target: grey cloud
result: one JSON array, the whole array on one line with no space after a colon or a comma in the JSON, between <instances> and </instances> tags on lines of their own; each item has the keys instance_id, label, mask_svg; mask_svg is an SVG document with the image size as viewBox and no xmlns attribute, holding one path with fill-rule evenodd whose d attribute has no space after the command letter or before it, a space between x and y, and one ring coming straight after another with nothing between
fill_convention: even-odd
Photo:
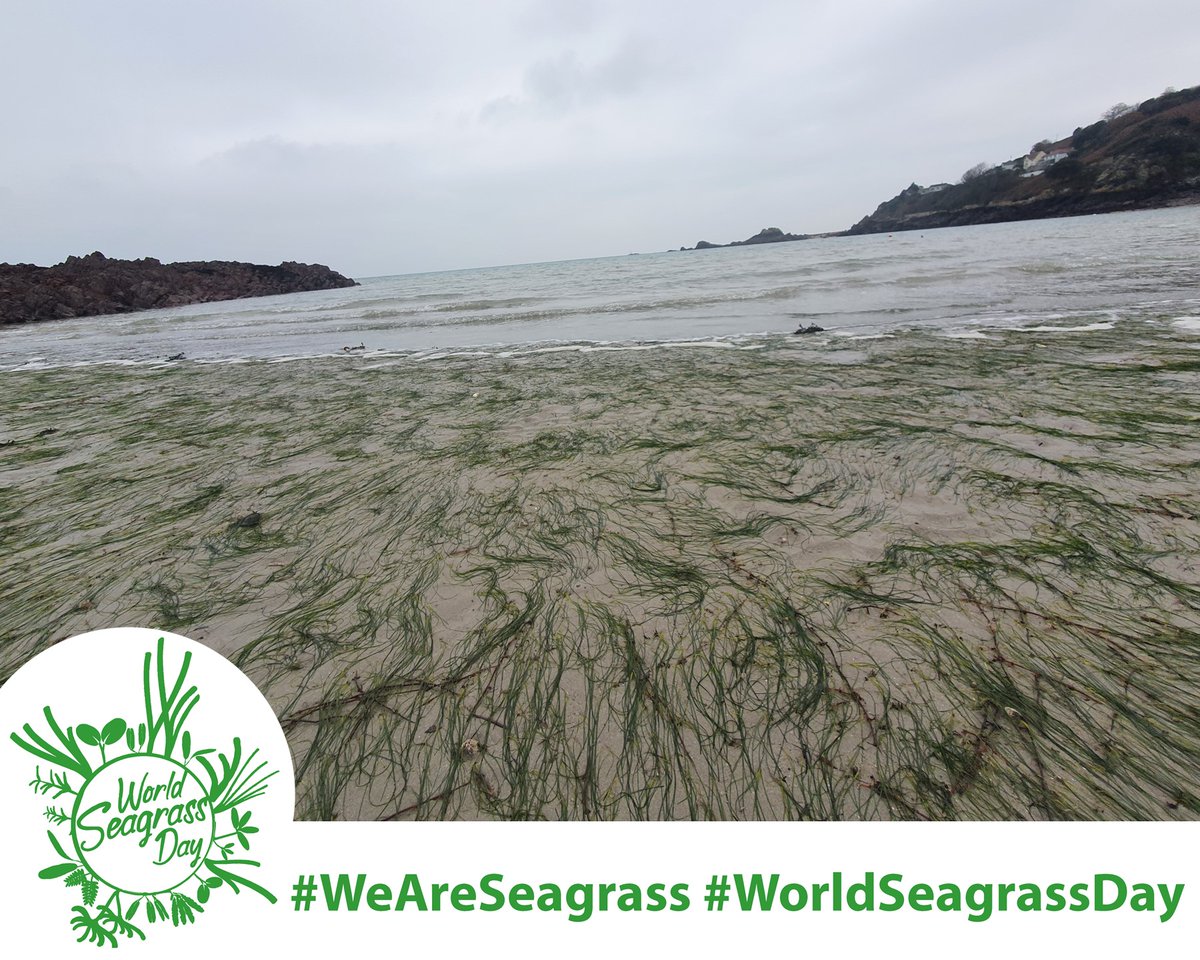
<instances>
[{"instance_id":1,"label":"grey cloud","mask_svg":"<svg viewBox=\"0 0 1200 960\"><path fill-rule=\"evenodd\" d=\"M501 120L527 113L557 114L605 99L634 96L654 78L655 67L642 46L633 42L628 42L615 53L590 64L583 62L573 49L535 62L526 69L521 94L506 94L488 101L479 112L482 120Z\"/></svg>"}]
</instances>

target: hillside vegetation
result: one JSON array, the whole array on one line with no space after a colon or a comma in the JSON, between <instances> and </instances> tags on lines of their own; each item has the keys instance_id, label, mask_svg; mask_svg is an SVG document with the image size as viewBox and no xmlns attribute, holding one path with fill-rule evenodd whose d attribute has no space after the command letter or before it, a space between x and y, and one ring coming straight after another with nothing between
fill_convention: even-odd
<instances>
[{"instance_id":1,"label":"hillside vegetation","mask_svg":"<svg viewBox=\"0 0 1200 960\"><path fill-rule=\"evenodd\" d=\"M1119 211L1200 201L1200 86L1149 99L1135 108L1113 108L1108 118L1078 129L1061 141L1037 143L1029 154L991 168L972 168L958 184L929 188L914 183L849 229L851 234L883 232Z\"/></svg>"}]
</instances>

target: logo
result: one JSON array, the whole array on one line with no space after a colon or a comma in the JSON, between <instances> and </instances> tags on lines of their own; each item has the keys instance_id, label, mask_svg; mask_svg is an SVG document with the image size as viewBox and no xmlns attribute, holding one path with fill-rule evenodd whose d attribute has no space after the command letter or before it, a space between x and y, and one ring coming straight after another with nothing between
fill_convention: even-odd
<instances>
[{"instance_id":1,"label":"logo","mask_svg":"<svg viewBox=\"0 0 1200 960\"><path fill-rule=\"evenodd\" d=\"M254 856L261 826L254 816L256 804L272 787L279 770L254 747L235 735L228 742L211 742L191 729L202 691L189 678L194 652L185 648L181 656L168 654L165 637L160 635L140 657L142 701L129 703L120 716L75 716L71 701L43 707L42 716L11 732L11 739L32 760L30 787L45 803L47 865L36 875L62 886L62 895L76 900L68 919L80 942L115 947L125 940L145 940L150 925L181 927L197 922L225 897L250 892L274 904L276 896L254 878L262 863ZM123 642L120 657L136 670L136 646ZM75 721L64 726L64 715Z\"/></svg>"}]
</instances>

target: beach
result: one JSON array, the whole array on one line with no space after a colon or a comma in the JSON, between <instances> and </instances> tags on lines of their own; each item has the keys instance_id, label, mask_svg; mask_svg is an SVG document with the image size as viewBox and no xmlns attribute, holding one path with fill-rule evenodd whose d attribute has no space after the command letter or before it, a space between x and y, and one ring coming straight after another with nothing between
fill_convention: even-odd
<instances>
[{"instance_id":1,"label":"beach","mask_svg":"<svg viewBox=\"0 0 1200 960\"><path fill-rule=\"evenodd\" d=\"M1200 812L1200 399L1200 324L1174 311L947 331L904 329L855 337L770 335L669 344L575 345L405 356L372 354L216 363L61 365L5 372L0 446L0 679L56 640L109 625L152 625L206 642L246 671L277 712L294 753L299 819L1194 819Z\"/></svg>"}]
</instances>

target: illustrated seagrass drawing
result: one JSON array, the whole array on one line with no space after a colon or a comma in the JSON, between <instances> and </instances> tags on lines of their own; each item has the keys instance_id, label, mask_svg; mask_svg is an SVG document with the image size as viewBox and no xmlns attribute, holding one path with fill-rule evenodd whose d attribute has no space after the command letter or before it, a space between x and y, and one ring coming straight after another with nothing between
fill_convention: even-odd
<instances>
[{"instance_id":1,"label":"illustrated seagrass drawing","mask_svg":"<svg viewBox=\"0 0 1200 960\"><path fill-rule=\"evenodd\" d=\"M81 901L71 909L70 923L81 941L116 948L122 938L146 939L142 924L169 923L177 927L197 921L215 891L227 888L237 895L244 887L275 903L275 895L245 875L261 864L245 857L259 828L252 824L251 802L265 793L273 771L255 748L247 753L236 736L228 754L207 746L197 750L185 722L200 699L196 685L185 686L192 653L186 652L177 674L169 680L164 655L164 638L159 637L156 653L146 652L143 660L144 720L133 724L118 716L98 726L83 722L63 729L49 705L43 711L50 735L41 735L29 722L10 739L39 760L29 785L47 798L48 843L58 859L37 874L44 880L60 880Z\"/></svg>"}]
</instances>

